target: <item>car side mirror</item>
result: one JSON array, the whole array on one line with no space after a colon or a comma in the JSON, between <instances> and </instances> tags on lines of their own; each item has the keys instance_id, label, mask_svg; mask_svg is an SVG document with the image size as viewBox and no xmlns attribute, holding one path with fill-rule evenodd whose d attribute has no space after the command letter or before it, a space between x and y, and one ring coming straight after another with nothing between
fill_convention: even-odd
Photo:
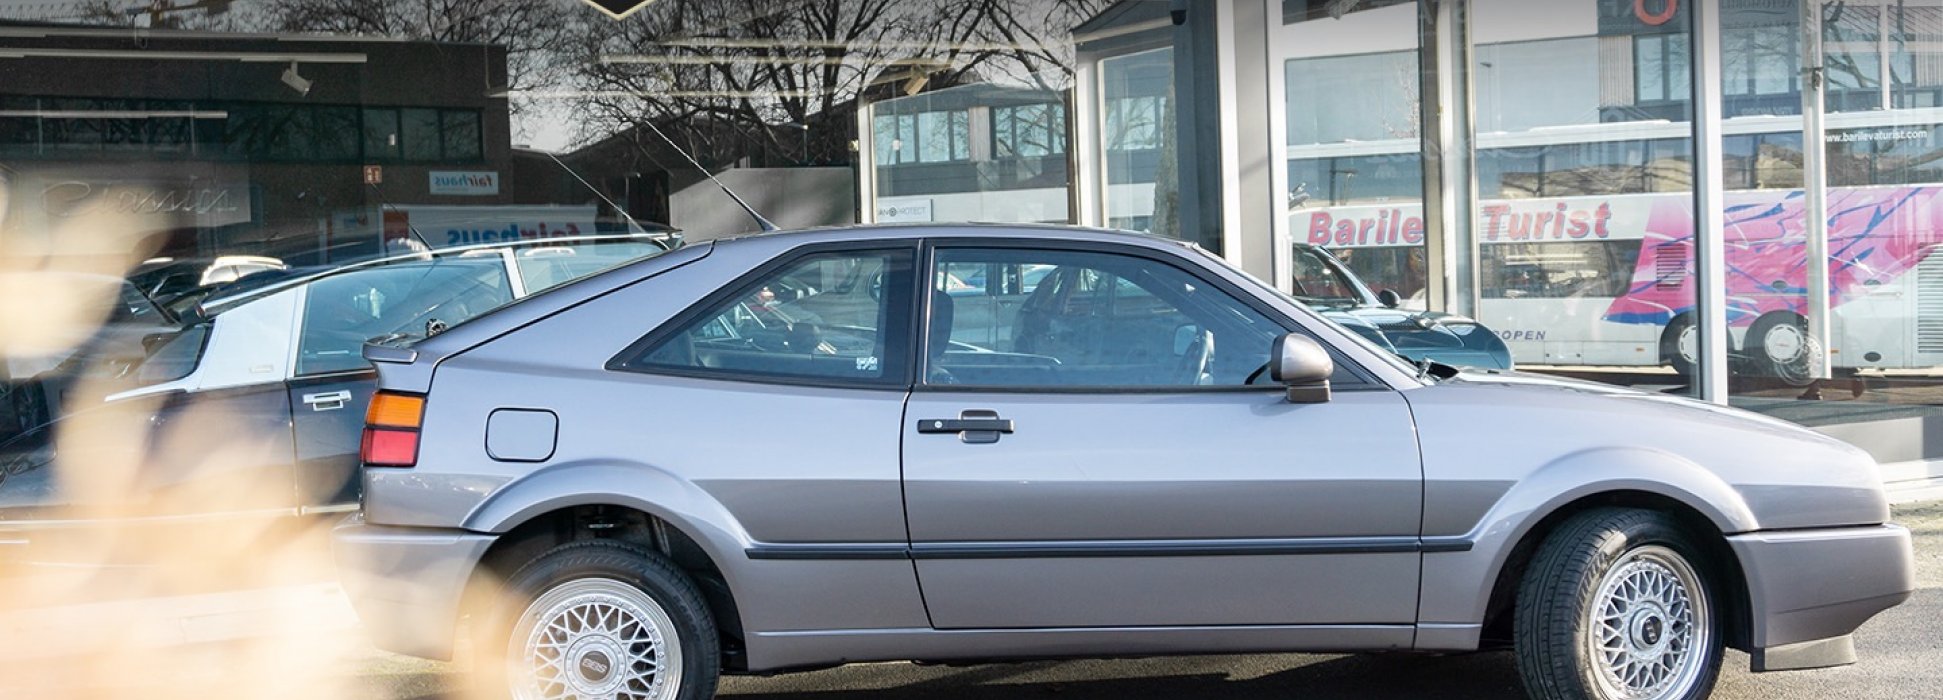
<instances>
[{"instance_id":1,"label":"car side mirror","mask_svg":"<svg viewBox=\"0 0 1943 700\"><path fill-rule=\"evenodd\" d=\"M1393 290L1389 289L1380 290L1376 295L1377 299L1384 307L1394 309L1399 307L1402 301L1401 296Z\"/></svg>"},{"instance_id":2,"label":"car side mirror","mask_svg":"<svg viewBox=\"0 0 1943 700\"><path fill-rule=\"evenodd\" d=\"M1305 335L1290 332L1274 340L1270 363L1270 377L1287 388L1287 400L1291 403L1311 404L1328 402L1331 398L1330 378L1334 373L1333 361L1327 350L1317 341Z\"/></svg>"}]
</instances>

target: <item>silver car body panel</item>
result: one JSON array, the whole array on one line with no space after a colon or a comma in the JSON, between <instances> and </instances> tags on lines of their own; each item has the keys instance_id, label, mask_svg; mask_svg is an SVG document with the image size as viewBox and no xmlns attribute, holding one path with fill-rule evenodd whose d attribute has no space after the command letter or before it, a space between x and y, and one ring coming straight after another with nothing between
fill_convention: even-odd
<instances>
[{"instance_id":1,"label":"silver car body panel","mask_svg":"<svg viewBox=\"0 0 1943 700\"><path fill-rule=\"evenodd\" d=\"M1727 538L1751 578L1757 644L1777 645L1770 669L1814 665L1837 657L1847 634L1912 588L1906 533L1897 541L1872 463L1859 450L1784 423L1690 401L1526 375L1476 375L1435 384L1247 275L1177 243L1125 234L1049 227L907 226L774 234L691 247L586 279L478 319L377 362L384 389L429 393L420 461L413 469L365 469L365 521L340 535L362 553L343 562L368 625L389 626L399 599L421 600L437 610L398 618L441 628L400 651L436 656L448 649L461 582L384 567L407 550L430 572L473 567L472 536L490 538L563 506L612 505L645 511L685 533L712 558L738 605L749 671L854 661L1258 651L1475 648L1498 571L1545 517L1586 497L1618 491L1653 494L1697 512ZM740 276L804 245L865 240L905 246L927 237L1091 242L1168 256L1193 273L1237 287L1316 337L1374 382L1321 406L1291 407L1267 391L1003 395L782 385L609 371L607 362L641 337ZM551 410L559 416L557 450L540 463L493 460L483 431L495 409ZM956 416L964 409L999 409L1019 427L992 445L914 433L913 420ZM1814 543L1858 538L1870 544L1838 557L1852 580L1770 574L1832 550ZM443 549L408 541L412 532L447 543Z\"/></svg>"},{"instance_id":2,"label":"silver car body panel","mask_svg":"<svg viewBox=\"0 0 1943 700\"><path fill-rule=\"evenodd\" d=\"M946 629L982 628L1366 623L1413 623L1417 584L1421 473L1408 407L1393 390L1343 391L1330 404L1290 405L1280 390L1151 394L920 392L911 397L904 429L903 467L911 544L934 626ZM964 410L991 410L1017 424L1016 432L990 444L970 444L951 434L919 434L915 423L958 416ZM1316 591L1362 589L1363 596L1315 596ZM1140 595L1100 595L1137 581Z\"/></svg>"}]
</instances>

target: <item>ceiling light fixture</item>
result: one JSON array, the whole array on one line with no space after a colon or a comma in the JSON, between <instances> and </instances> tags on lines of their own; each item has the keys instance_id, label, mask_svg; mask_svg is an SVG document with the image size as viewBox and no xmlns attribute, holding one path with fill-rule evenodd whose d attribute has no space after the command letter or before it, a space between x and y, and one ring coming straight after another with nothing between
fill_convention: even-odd
<instances>
[{"instance_id":1,"label":"ceiling light fixture","mask_svg":"<svg viewBox=\"0 0 1943 700\"><path fill-rule=\"evenodd\" d=\"M307 96L313 85L312 81L301 76L298 72L298 63L292 61L281 76L281 81L301 96Z\"/></svg>"}]
</instances>

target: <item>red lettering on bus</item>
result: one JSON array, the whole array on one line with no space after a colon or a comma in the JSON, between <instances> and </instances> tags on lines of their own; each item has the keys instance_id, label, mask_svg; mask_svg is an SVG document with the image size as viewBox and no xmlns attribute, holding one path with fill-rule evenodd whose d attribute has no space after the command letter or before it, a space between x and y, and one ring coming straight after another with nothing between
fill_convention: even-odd
<instances>
[{"instance_id":1,"label":"red lettering on bus","mask_svg":"<svg viewBox=\"0 0 1943 700\"><path fill-rule=\"evenodd\" d=\"M1572 213L1570 217L1571 222L1571 226L1567 234L1570 237L1576 239L1583 239L1590 231L1590 225L1588 221L1590 217L1589 213L1585 211L1578 211Z\"/></svg>"},{"instance_id":2,"label":"red lettering on bus","mask_svg":"<svg viewBox=\"0 0 1943 700\"><path fill-rule=\"evenodd\" d=\"M1412 244L1419 244L1424 241L1423 220L1417 217L1411 217L1406 220L1402 228L1401 234L1405 243Z\"/></svg>"},{"instance_id":3,"label":"red lettering on bus","mask_svg":"<svg viewBox=\"0 0 1943 700\"><path fill-rule=\"evenodd\" d=\"M1334 219L1327 212L1314 212L1312 216L1308 236L1308 242L1312 245L1327 245L1330 241L1330 231Z\"/></svg>"}]
</instances>

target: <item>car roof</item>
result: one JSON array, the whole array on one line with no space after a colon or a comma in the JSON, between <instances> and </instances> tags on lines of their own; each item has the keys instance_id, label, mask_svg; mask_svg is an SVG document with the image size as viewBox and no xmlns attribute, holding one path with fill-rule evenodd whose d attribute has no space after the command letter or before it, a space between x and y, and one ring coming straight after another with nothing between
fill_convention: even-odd
<instances>
[{"instance_id":1,"label":"car roof","mask_svg":"<svg viewBox=\"0 0 1943 700\"><path fill-rule=\"evenodd\" d=\"M658 245L666 249L666 243L651 237L639 234L594 234L478 244L418 251L322 268L308 274L294 274L277 282L244 290L232 295L219 295L198 305L205 307L202 316L209 317L256 299L322 279L361 270L437 260L455 261L465 259L469 253L523 248L568 245L580 243L609 243L636 242Z\"/></svg>"},{"instance_id":2,"label":"car roof","mask_svg":"<svg viewBox=\"0 0 1943 700\"><path fill-rule=\"evenodd\" d=\"M936 223L858 224L752 233L717 239L713 243L732 246L751 242L800 240L805 243L820 241L898 240L920 238L1014 238L1024 240L1083 240L1124 243L1131 242L1162 246L1183 246L1194 247L1193 243L1146 232L1057 224L1027 223L954 222Z\"/></svg>"}]
</instances>

